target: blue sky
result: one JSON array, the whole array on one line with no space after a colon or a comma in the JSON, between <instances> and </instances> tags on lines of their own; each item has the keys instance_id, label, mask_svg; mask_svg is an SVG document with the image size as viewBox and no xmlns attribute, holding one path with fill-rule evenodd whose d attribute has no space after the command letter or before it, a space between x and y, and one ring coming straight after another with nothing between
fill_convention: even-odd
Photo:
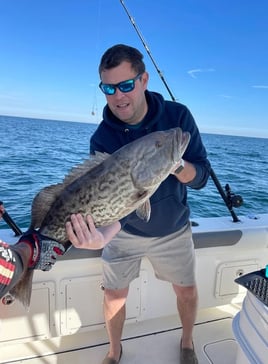
<instances>
[{"instance_id":1,"label":"blue sky","mask_svg":"<svg viewBox=\"0 0 268 364\"><path fill-rule=\"evenodd\" d=\"M210 0L161 0L157 1L125 0L126 5L142 35L155 61L176 99L189 107L196 120L201 132L212 132L228 134L268 137L268 27L267 23L268 5L267 0L252 1L238 0L226 0L222 1ZM147 69L150 75L149 89L157 91L169 99L169 95L144 48L120 1L121 0L0 0L0 114L27 117L88 122L100 122L105 99L98 87L99 79L97 70L100 57L107 48L117 43L125 43L138 48L144 53Z\"/></svg>"}]
</instances>

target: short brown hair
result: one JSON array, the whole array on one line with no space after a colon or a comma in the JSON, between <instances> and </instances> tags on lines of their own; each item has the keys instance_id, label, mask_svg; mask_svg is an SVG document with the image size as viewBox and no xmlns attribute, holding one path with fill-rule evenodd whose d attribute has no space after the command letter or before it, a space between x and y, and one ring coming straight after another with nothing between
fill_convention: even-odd
<instances>
[{"instance_id":1,"label":"short brown hair","mask_svg":"<svg viewBox=\"0 0 268 364\"><path fill-rule=\"evenodd\" d=\"M122 62L126 61L130 63L132 68L137 74L141 74L145 72L145 65L143 61L143 56L141 52L137 49L133 47L122 44L117 44L108 49L103 55L100 62L99 69L99 73L101 76L101 72L107 69L110 69L119 66Z\"/></svg>"}]
</instances>

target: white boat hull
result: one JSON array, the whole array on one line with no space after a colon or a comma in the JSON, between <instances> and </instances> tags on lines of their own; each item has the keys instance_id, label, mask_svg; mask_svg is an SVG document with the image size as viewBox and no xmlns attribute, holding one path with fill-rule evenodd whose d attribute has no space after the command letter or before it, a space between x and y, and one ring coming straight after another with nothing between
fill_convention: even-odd
<instances>
[{"instance_id":1,"label":"white boat hull","mask_svg":"<svg viewBox=\"0 0 268 364\"><path fill-rule=\"evenodd\" d=\"M0 303L0 364L17 362L42 364L65 363L84 363L97 364L101 362L107 351L107 337L102 310L103 293L101 289L101 259L96 252L77 250L73 248L48 272L35 271L31 304L28 312L18 301L13 301L6 296ZM199 292L199 311L195 331L195 347L201 363L236 363L237 345L232 329L232 320L241 307L246 291L233 281L239 275L263 268L268 262L268 214L262 214L256 219L241 217L239 223L233 223L230 217L196 219L198 226L193 227L197 261L197 281ZM120 363L178 363L179 345L181 326L177 313L175 296L170 285L155 278L150 264L145 257L142 264L140 277L132 283L127 303L127 317L123 337L124 354ZM9 242L16 240L10 230L0 230L2 240Z\"/></svg>"}]
</instances>

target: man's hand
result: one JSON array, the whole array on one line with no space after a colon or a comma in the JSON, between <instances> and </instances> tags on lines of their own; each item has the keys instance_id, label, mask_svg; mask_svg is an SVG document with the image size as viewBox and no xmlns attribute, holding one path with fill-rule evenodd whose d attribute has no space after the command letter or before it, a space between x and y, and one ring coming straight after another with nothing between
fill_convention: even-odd
<instances>
[{"instance_id":1,"label":"man's hand","mask_svg":"<svg viewBox=\"0 0 268 364\"><path fill-rule=\"evenodd\" d=\"M28 267L29 269L33 269L46 271L50 270L55 263L58 256L65 254L65 249L63 245L53 240L48 237L42 235L34 230L30 230L23 234L16 245L22 243L22 242L28 244L30 247L32 252L31 256L29 260Z\"/></svg>"},{"instance_id":2,"label":"man's hand","mask_svg":"<svg viewBox=\"0 0 268 364\"><path fill-rule=\"evenodd\" d=\"M91 216L87 214L86 221L81 214L72 214L71 217L71 221L66 223L66 228L67 234L69 239L76 248L85 249L96 250L101 249L118 233L121 228L120 224L118 221L110 225L96 228L93 220Z\"/></svg>"}]
</instances>

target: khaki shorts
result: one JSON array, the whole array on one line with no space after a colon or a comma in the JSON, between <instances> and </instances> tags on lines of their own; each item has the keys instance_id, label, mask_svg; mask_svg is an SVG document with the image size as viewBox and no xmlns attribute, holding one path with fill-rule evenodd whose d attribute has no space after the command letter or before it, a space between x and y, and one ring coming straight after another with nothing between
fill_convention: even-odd
<instances>
[{"instance_id":1,"label":"khaki shorts","mask_svg":"<svg viewBox=\"0 0 268 364\"><path fill-rule=\"evenodd\" d=\"M138 277L142 258L147 257L152 264L156 278L181 286L191 286L195 285L195 256L190 223L188 224L180 230L167 236L161 237L143 237L127 233L121 230L111 242L105 246L102 253L103 265L103 287L110 289L122 289L128 287L131 281Z\"/></svg>"}]
</instances>

